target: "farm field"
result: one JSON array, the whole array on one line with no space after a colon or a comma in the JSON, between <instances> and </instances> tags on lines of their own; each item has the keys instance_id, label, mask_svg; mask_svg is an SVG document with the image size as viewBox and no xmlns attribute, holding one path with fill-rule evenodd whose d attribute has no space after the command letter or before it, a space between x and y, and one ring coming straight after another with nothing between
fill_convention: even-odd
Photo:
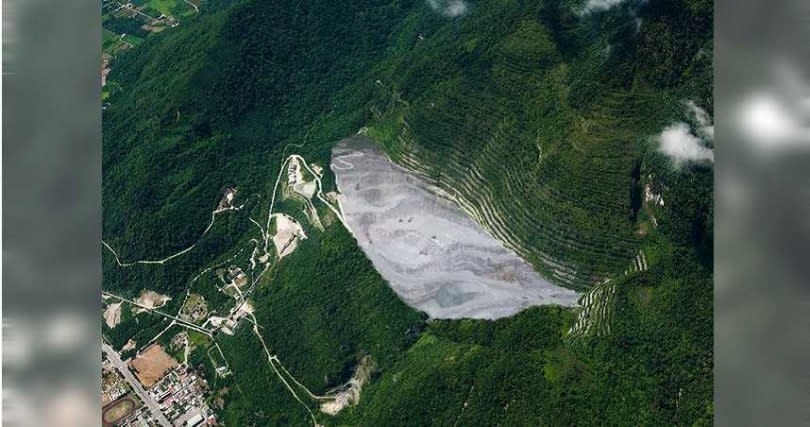
<instances>
[{"instance_id":1,"label":"farm field","mask_svg":"<svg viewBox=\"0 0 810 427\"><path fill-rule=\"evenodd\" d=\"M145 39L136 36L127 34L123 37L123 41L133 46L137 46L145 41L143 40Z\"/></svg>"},{"instance_id":2,"label":"farm field","mask_svg":"<svg viewBox=\"0 0 810 427\"><path fill-rule=\"evenodd\" d=\"M125 44L119 35L108 30L102 28L102 48L105 53L113 54L121 49Z\"/></svg>"},{"instance_id":3,"label":"farm field","mask_svg":"<svg viewBox=\"0 0 810 427\"><path fill-rule=\"evenodd\" d=\"M162 14L168 16L188 16L188 12L194 13L195 11L191 5L183 0L139 0L132 2L135 4L144 8L145 13L156 16L156 17ZM199 6L196 3L195 6Z\"/></svg>"}]
</instances>

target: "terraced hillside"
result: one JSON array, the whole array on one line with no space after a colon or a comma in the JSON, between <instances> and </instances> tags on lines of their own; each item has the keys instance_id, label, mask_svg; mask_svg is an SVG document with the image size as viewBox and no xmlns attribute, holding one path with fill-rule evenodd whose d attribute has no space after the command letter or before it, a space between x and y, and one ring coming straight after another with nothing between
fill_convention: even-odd
<instances>
[{"instance_id":1,"label":"terraced hillside","mask_svg":"<svg viewBox=\"0 0 810 427\"><path fill-rule=\"evenodd\" d=\"M605 279L625 266L640 242L634 233L634 224L629 219L631 178L629 169L640 154L631 143L603 135L594 138L604 138L590 153L571 142L563 148L545 144L546 158L542 158L544 146L528 139L512 126L491 122L499 120L496 112L484 112L480 102L456 99L448 103L454 106L430 115L416 113L413 118L421 132L411 131L416 127L403 118L403 131L397 136L396 143L388 146L391 154L405 167L434 179L438 185L456 197L456 201L493 234L558 282L573 288L583 288ZM460 136L443 147L439 154L423 145L434 141L436 133L423 131L438 122L445 126L458 118L454 113L459 106L475 111L472 126L459 124ZM578 178L560 179L560 168ZM586 141L580 143L592 149Z\"/></svg>"},{"instance_id":2,"label":"terraced hillside","mask_svg":"<svg viewBox=\"0 0 810 427\"><path fill-rule=\"evenodd\" d=\"M643 160L650 136L679 114L676 108L685 83L677 81L662 87L647 70L634 70L632 63L647 52L632 45L649 37L655 23L669 19L666 15L647 16L636 33L629 28L633 18L624 10L602 17L581 17L553 2L480 2L465 18L430 29L430 16L412 27L424 26L405 54L390 61L378 80L379 101L371 107L377 119L367 132L382 143L395 162L427 177L449 193L489 231L559 283L577 289L585 289L623 272L641 245L633 206L635 171ZM697 43L681 54L695 62L706 45ZM445 59L437 64L436 55Z\"/></svg>"},{"instance_id":3,"label":"terraced hillside","mask_svg":"<svg viewBox=\"0 0 810 427\"><path fill-rule=\"evenodd\" d=\"M595 419L606 425L710 425L712 417L712 166L709 161L677 164L660 151L655 138L675 123L695 127L689 112L695 105L712 114L712 0L625 0L606 10L588 13L585 0L432 0L326 1L206 0L195 15L113 58L109 77L121 87L109 95L103 114L103 260L106 315L103 337L126 359L155 340L168 347L182 328L194 342L188 358L211 385L206 400L225 425L590 425ZM358 245L347 224L329 161L335 144L359 131L374 139L394 161L441 188L495 237L526 259L550 281L584 293L577 307L534 306L496 321L467 319L435 320L403 303ZM206 318L186 318L202 300ZM146 289L161 302L140 303Z\"/></svg>"}]
</instances>

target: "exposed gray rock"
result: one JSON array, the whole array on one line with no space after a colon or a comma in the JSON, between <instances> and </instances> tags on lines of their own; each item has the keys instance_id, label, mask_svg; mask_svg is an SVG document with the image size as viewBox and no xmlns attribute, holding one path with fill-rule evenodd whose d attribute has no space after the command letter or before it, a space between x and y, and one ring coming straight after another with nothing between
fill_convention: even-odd
<instances>
[{"instance_id":1,"label":"exposed gray rock","mask_svg":"<svg viewBox=\"0 0 810 427\"><path fill-rule=\"evenodd\" d=\"M574 291L551 284L537 273L529 264L507 249L451 201L444 198L427 182L395 165L367 137L355 136L342 141L333 149L331 167L336 176L345 223L358 241L359 245L397 294L410 306L424 311L434 318L484 318L491 319L509 316L529 306L555 304L567 306L575 305L580 295Z\"/></svg>"}]
</instances>

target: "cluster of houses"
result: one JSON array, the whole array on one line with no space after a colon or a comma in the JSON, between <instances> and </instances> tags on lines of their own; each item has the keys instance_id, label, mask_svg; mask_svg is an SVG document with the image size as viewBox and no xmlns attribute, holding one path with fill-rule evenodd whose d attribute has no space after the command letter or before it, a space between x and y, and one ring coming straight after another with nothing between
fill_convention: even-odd
<instances>
[{"instance_id":1,"label":"cluster of houses","mask_svg":"<svg viewBox=\"0 0 810 427\"><path fill-rule=\"evenodd\" d=\"M161 412L176 425L191 426L198 426L204 424L216 424L216 419L206 403L204 397L207 385L204 379L198 377L195 372L183 365L172 370L151 388L147 392L159 403Z\"/></svg>"}]
</instances>

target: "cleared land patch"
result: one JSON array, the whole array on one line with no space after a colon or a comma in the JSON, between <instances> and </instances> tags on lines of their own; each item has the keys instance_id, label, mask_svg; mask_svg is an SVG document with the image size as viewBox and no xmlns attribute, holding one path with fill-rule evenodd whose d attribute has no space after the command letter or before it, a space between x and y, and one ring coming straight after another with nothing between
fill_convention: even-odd
<instances>
[{"instance_id":1,"label":"cleared land patch","mask_svg":"<svg viewBox=\"0 0 810 427\"><path fill-rule=\"evenodd\" d=\"M320 411L334 416L341 412L344 408L357 405L360 401L361 393L364 383L369 379L374 368L374 365L369 356L365 356L360 362L350 380L345 384L330 392L329 394L334 393L333 400L320 404Z\"/></svg>"},{"instance_id":2,"label":"cleared land patch","mask_svg":"<svg viewBox=\"0 0 810 427\"><path fill-rule=\"evenodd\" d=\"M195 293L191 293L188 297L186 302L179 313L180 318L188 321L195 322L205 319L208 312L208 309L204 297Z\"/></svg>"},{"instance_id":3,"label":"cleared land patch","mask_svg":"<svg viewBox=\"0 0 810 427\"><path fill-rule=\"evenodd\" d=\"M137 377L144 387L148 388L155 384L167 371L175 367L179 364L176 360L166 353L163 348L158 345L152 345L143 352L135 357L130 363L132 367L136 370Z\"/></svg>"},{"instance_id":4,"label":"cleared land patch","mask_svg":"<svg viewBox=\"0 0 810 427\"><path fill-rule=\"evenodd\" d=\"M121 348L121 352L123 352L137 348L136 347L136 341L129 339L127 343Z\"/></svg>"},{"instance_id":5,"label":"cleared land patch","mask_svg":"<svg viewBox=\"0 0 810 427\"><path fill-rule=\"evenodd\" d=\"M109 328L113 328L119 324L121 319L121 308L122 302L117 303L109 304L104 312L104 316L105 322Z\"/></svg>"},{"instance_id":6,"label":"cleared land patch","mask_svg":"<svg viewBox=\"0 0 810 427\"><path fill-rule=\"evenodd\" d=\"M425 311L433 318L497 318L510 316L529 306L555 304L573 307L580 295L574 291L553 285L542 277L527 263L486 232L463 211L423 179L407 172L386 158L368 138L356 136L343 141L332 150L332 166L340 191L340 202L346 222L363 250L401 298L412 307Z\"/></svg>"},{"instance_id":7,"label":"cleared land patch","mask_svg":"<svg viewBox=\"0 0 810 427\"><path fill-rule=\"evenodd\" d=\"M306 239L306 235L301 225L294 219L288 215L284 214L274 214L273 217L275 219L276 233L273 238L274 245L280 259L281 258L291 253L296 249L299 240Z\"/></svg>"},{"instance_id":8,"label":"cleared land patch","mask_svg":"<svg viewBox=\"0 0 810 427\"><path fill-rule=\"evenodd\" d=\"M168 301L172 299L168 296L159 294L154 291L143 289L139 297L134 301L144 308L149 309L159 308L164 305Z\"/></svg>"}]
</instances>

